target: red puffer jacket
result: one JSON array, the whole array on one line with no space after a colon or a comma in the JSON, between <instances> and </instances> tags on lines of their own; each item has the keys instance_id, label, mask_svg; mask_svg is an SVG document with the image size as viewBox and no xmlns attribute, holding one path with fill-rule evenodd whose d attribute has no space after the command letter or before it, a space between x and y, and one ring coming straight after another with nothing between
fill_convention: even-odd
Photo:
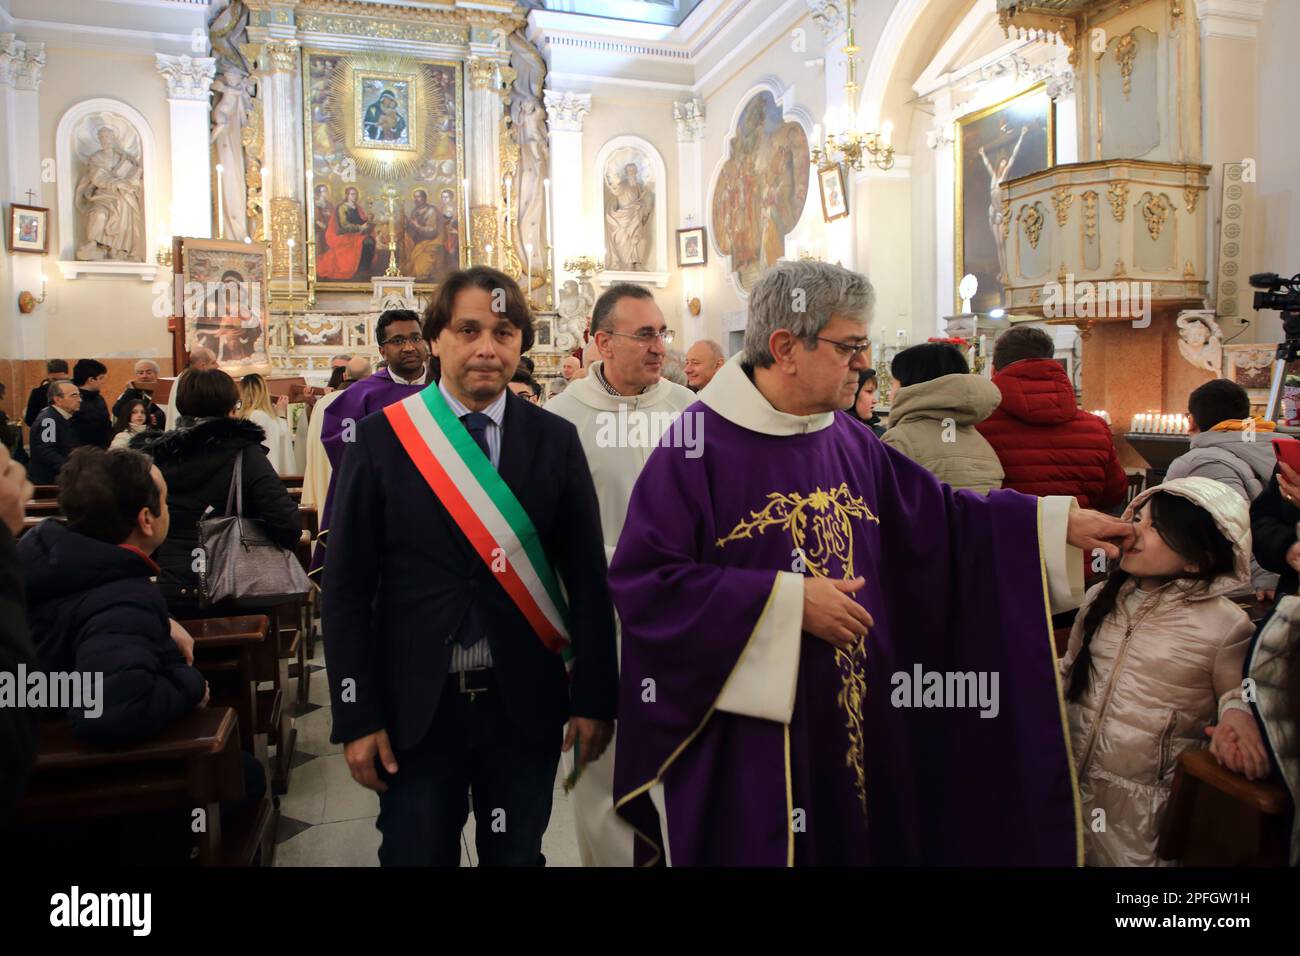
<instances>
[{"instance_id":1,"label":"red puffer jacket","mask_svg":"<svg viewBox=\"0 0 1300 956\"><path fill-rule=\"evenodd\" d=\"M1002 402L989 418L977 425L979 431L994 448L1006 473L1003 487L1038 496L1073 495L1083 507L1107 509L1123 501L1127 490L1127 475L1118 461L1108 425L1100 418L1078 408L1074 392L1063 367L1053 359L1030 359L1012 363L991 379L1001 390Z\"/></svg>"}]
</instances>

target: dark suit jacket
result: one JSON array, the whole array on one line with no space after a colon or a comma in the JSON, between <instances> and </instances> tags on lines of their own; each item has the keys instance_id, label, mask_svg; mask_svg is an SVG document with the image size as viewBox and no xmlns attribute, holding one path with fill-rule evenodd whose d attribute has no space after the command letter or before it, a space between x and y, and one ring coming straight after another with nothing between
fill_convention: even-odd
<instances>
[{"instance_id":1,"label":"dark suit jacket","mask_svg":"<svg viewBox=\"0 0 1300 956\"><path fill-rule=\"evenodd\" d=\"M452 636L472 600L484 624L503 705L521 735L540 742L553 738L569 715L611 720L615 717L618 679L614 623L596 493L575 427L510 393L506 402L499 473L530 517L568 596L570 633L576 658L570 687L561 658L548 650L411 462L382 411L362 419L344 456L333 493L332 522L323 579L323 627L333 708L332 741L341 744L385 728L395 749L411 748L424 737L436 713L450 664ZM343 680L354 681L345 698Z\"/></svg>"},{"instance_id":2,"label":"dark suit jacket","mask_svg":"<svg viewBox=\"0 0 1300 956\"><path fill-rule=\"evenodd\" d=\"M109 447L112 435L112 421L106 401L100 392L81 388L82 402L80 408L73 416L71 421L78 435L81 444L96 446L105 449Z\"/></svg>"},{"instance_id":3,"label":"dark suit jacket","mask_svg":"<svg viewBox=\"0 0 1300 956\"><path fill-rule=\"evenodd\" d=\"M52 406L47 406L34 420L30 431L31 462L28 477L35 484L55 484L58 472L73 450L81 444L73 420L65 420L62 414ZM52 422L52 441L47 441L47 421Z\"/></svg>"},{"instance_id":4,"label":"dark suit jacket","mask_svg":"<svg viewBox=\"0 0 1300 956\"><path fill-rule=\"evenodd\" d=\"M1297 539L1297 523L1300 519L1300 509L1283 499L1279 489L1276 470L1265 489L1253 501L1250 509L1253 553L1260 566L1268 571L1279 574L1279 581L1276 590L1277 597L1296 594L1300 578L1286 560L1287 552Z\"/></svg>"},{"instance_id":5,"label":"dark suit jacket","mask_svg":"<svg viewBox=\"0 0 1300 956\"><path fill-rule=\"evenodd\" d=\"M25 604L23 568L17 556L14 539L7 527L0 523L0 672L7 672L17 677L19 665L23 665L29 674L38 669L36 653L29 636ZM24 791L37 754L37 710L17 707L0 707L0 828L6 823L13 807Z\"/></svg>"}]
</instances>

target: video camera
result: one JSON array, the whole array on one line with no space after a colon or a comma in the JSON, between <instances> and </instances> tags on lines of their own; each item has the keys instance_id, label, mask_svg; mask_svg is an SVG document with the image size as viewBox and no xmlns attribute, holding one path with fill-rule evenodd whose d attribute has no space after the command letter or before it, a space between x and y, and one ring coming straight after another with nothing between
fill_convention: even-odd
<instances>
[{"instance_id":1,"label":"video camera","mask_svg":"<svg viewBox=\"0 0 1300 956\"><path fill-rule=\"evenodd\" d=\"M1255 310L1276 310L1282 312L1284 328L1287 338L1300 338L1300 273L1287 280L1274 273L1258 273L1250 276L1249 282L1253 288L1265 290L1254 293L1253 306Z\"/></svg>"}]
</instances>

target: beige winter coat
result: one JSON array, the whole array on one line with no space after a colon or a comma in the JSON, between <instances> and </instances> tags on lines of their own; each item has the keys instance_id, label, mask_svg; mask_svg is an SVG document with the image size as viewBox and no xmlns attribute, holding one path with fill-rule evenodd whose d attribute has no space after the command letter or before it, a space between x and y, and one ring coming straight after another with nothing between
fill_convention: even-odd
<instances>
[{"instance_id":1,"label":"beige winter coat","mask_svg":"<svg viewBox=\"0 0 1300 956\"><path fill-rule=\"evenodd\" d=\"M1249 581L1251 544L1248 507L1242 497L1225 485L1207 478L1193 477L1169 481L1138 495L1123 515L1126 521L1157 490L1183 496L1209 511L1234 548L1236 571L1188 591L1186 582L1172 582L1149 592L1138 589L1136 580L1125 582L1115 609L1100 625L1091 642L1091 684L1078 700L1067 704L1072 746L1078 774L1088 865L1113 866L1170 865L1156 858L1155 848L1178 757L1183 751L1209 745L1203 728L1217 720L1222 709L1240 698L1243 666L1253 627L1246 613L1224 596ZM1103 584L1089 590L1079 611L1061 669L1067 677L1081 646L1084 616Z\"/></svg>"},{"instance_id":2,"label":"beige winter coat","mask_svg":"<svg viewBox=\"0 0 1300 956\"><path fill-rule=\"evenodd\" d=\"M974 426L990 416L1002 399L997 385L979 375L956 373L900 389L893 400L888 429L881 438L953 487L985 493L1002 486L1004 471L994 449Z\"/></svg>"}]
</instances>

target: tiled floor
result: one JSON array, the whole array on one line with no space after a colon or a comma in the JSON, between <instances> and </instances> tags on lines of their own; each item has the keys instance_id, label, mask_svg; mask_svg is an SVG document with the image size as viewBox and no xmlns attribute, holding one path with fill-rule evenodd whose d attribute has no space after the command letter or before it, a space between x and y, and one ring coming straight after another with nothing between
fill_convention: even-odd
<instances>
[{"instance_id":1,"label":"tiled floor","mask_svg":"<svg viewBox=\"0 0 1300 956\"><path fill-rule=\"evenodd\" d=\"M356 784L350 776L340 745L329 744L330 712L322 642L317 640L314 665L320 668L312 674L309 698L313 709L296 718L297 736L294 769L289 778L289 791L280 798L280 819L275 857L275 866L377 866L380 837L374 823L379 810L378 795ZM551 821L542 843L548 866L579 866L572 806L557 777ZM462 865L475 865L474 820L471 814L462 836Z\"/></svg>"}]
</instances>

